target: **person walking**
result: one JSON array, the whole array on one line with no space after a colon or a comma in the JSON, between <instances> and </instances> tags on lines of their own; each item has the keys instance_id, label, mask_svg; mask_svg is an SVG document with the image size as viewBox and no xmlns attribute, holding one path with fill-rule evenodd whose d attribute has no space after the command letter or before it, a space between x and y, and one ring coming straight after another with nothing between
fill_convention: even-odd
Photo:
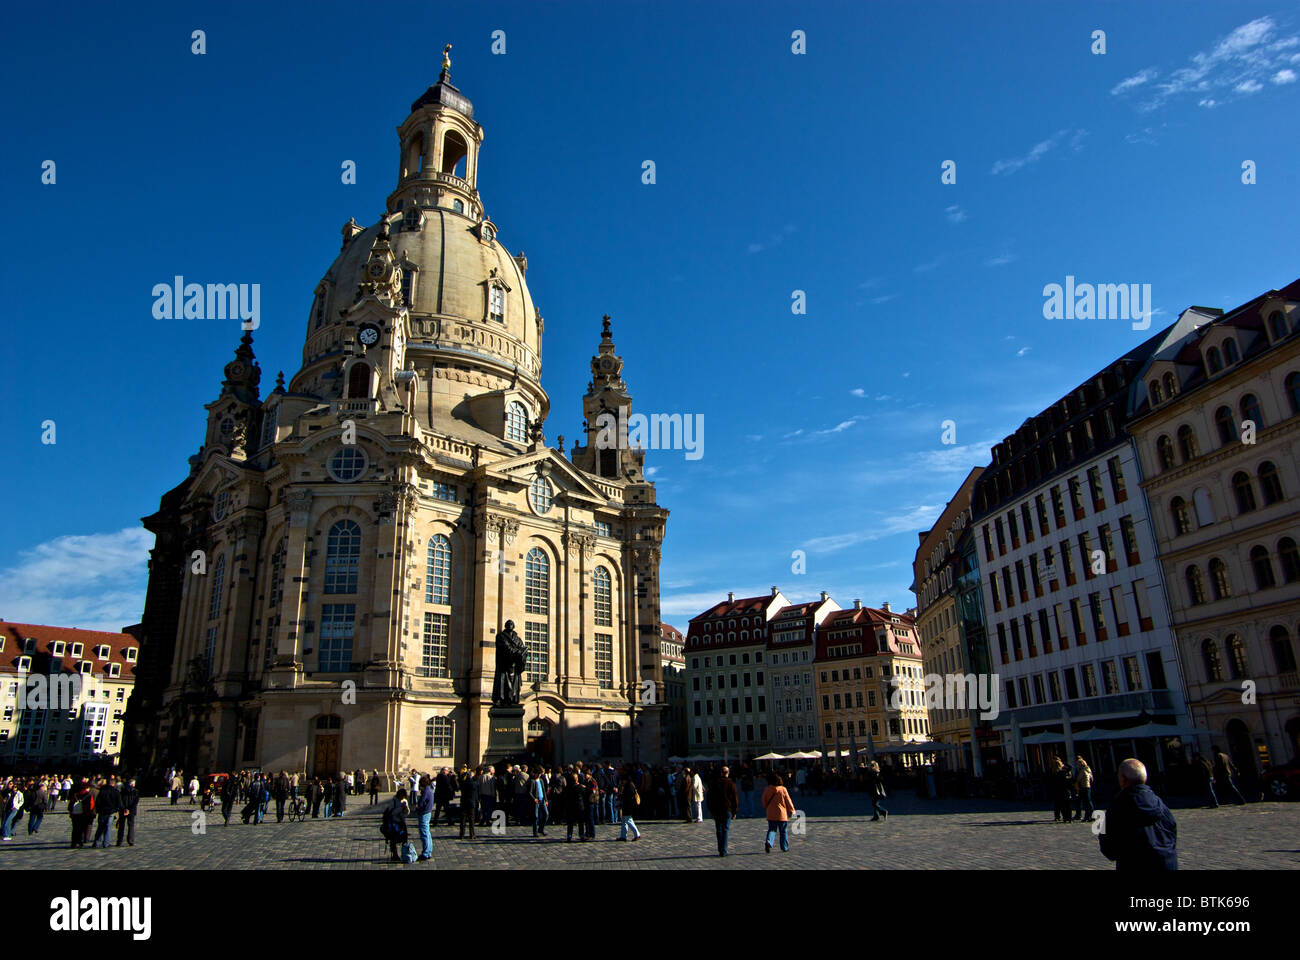
<instances>
[{"instance_id":1,"label":"person walking","mask_svg":"<svg viewBox=\"0 0 1300 960\"><path fill-rule=\"evenodd\" d=\"M736 784L730 779L728 766L723 766L710 788L707 798L709 811L715 822L718 856L727 857L730 826L732 819L736 817L738 812L738 798Z\"/></svg>"},{"instance_id":2,"label":"person walking","mask_svg":"<svg viewBox=\"0 0 1300 960\"><path fill-rule=\"evenodd\" d=\"M228 776L220 786L221 810L224 826L228 827L234 804L238 798L240 790L239 782L234 776Z\"/></svg>"},{"instance_id":3,"label":"person walking","mask_svg":"<svg viewBox=\"0 0 1300 960\"><path fill-rule=\"evenodd\" d=\"M463 765L460 772L458 784L460 796L459 808L460 832L460 839L464 840L467 825L471 841L476 838L475 829L480 799L479 780L482 775L482 766L472 775L467 765Z\"/></svg>"},{"instance_id":4,"label":"person walking","mask_svg":"<svg viewBox=\"0 0 1300 960\"><path fill-rule=\"evenodd\" d=\"M1198 752L1193 757L1193 769L1205 795L1207 796L1208 802L1207 806L1212 809L1217 809L1220 805L1214 787L1214 768L1212 762L1202 754Z\"/></svg>"},{"instance_id":5,"label":"person walking","mask_svg":"<svg viewBox=\"0 0 1300 960\"><path fill-rule=\"evenodd\" d=\"M432 842L430 828L430 821L435 805L435 793L429 775L421 775L419 783L420 791L414 808L414 812L418 818L418 825L421 841L421 849L418 859L424 861L432 859Z\"/></svg>"},{"instance_id":6,"label":"person walking","mask_svg":"<svg viewBox=\"0 0 1300 960\"><path fill-rule=\"evenodd\" d=\"M534 838L545 835L545 829L548 819L548 801L546 787L541 768L533 767L527 783L528 796L531 801L532 829Z\"/></svg>"},{"instance_id":7,"label":"person walking","mask_svg":"<svg viewBox=\"0 0 1300 960\"><path fill-rule=\"evenodd\" d=\"M703 823L704 784L698 771L692 771L691 776L690 796L691 802L691 817L694 823Z\"/></svg>"},{"instance_id":8,"label":"person walking","mask_svg":"<svg viewBox=\"0 0 1300 960\"><path fill-rule=\"evenodd\" d=\"M1072 818L1069 802L1068 784L1071 773L1059 757L1053 757L1051 761L1051 768L1048 777L1048 787L1049 795L1053 803L1054 822L1070 822Z\"/></svg>"},{"instance_id":9,"label":"person walking","mask_svg":"<svg viewBox=\"0 0 1300 960\"><path fill-rule=\"evenodd\" d=\"M1127 759L1121 763L1117 775L1120 791L1106 812L1099 838L1100 853L1115 863L1117 871L1154 872L1177 870L1177 824L1169 809L1147 784L1147 770L1138 759Z\"/></svg>"},{"instance_id":10,"label":"person walking","mask_svg":"<svg viewBox=\"0 0 1300 960\"><path fill-rule=\"evenodd\" d=\"M374 806L378 801L381 779L378 770L373 770L368 782L369 794L369 801L371 806Z\"/></svg>"},{"instance_id":11,"label":"person walking","mask_svg":"<svg viewBox=\"0 0 1300 960\"><path fill-rule=\"evenodd\" d=\"M755 817L756 785L756 779L754 773L746 763L741 769L739 781L739 788L741 800L740 816L746 818Z\"/></svg>"},{"instance_id":12,"label":"person walking","mask_svg":"<svg viewBox=\"0 0 1300 960\"><path fill-rule=\"evenodd\" d=\"M480 825L490 826L492 819L496 794L496 777L494 768L490 765L480 769L477 785L479 793Z\"/></svg>"},{"instance_id":13,"label":"person walking","mask_svg":"<svg viewBox=\"0 0 1300 960\"><path fill-rule=\"evenodd\" d=\"M0 841L13 841L13 828L24 805L24 794L20 784L12 779L5 782L0 790Z\"/></svg>"},{"instance_id":14,"label":"person walking","mask_svg":"<svg viewBox=\"0 0 1300 960\"><path fill-rule=\"evenodd\" d=\"M881 802L886 796L886 790L878 762L870 761L864 768L864 781L868 795L871 801L873 814L872 822L879 821L883 818L887 820L888 812L883 806Z\"/></svg>"},{"instance_id":15,"label":"person walking","mask_svg":"<svg viewBox=\"0 0 1300 960\"><path fill-rule=\"evenodd\" d=\"M311 805L311 815L313 819L319 818L324 800L324 788L319 778L313 778L309 788L309 801Z\"/></svg>"},{"instance_id":16,"label":"person walking","mask_svg":"<svg viewBox=\"0 0 1300 960\"><path fill-rule=\"evenodd\" d=\"M68 809L71 825L71 848L84 848L86 841L86 834L94 818L94 797L87 779L83 778L74 785L69 795Z\"/></svg>"},{"instance_id":17,"label":"person walking","mask_svg":"<svg viewBox=\"0 0 1300 960\"><path fill-rule=\"evenodd\" d=\"M1214 772L1219 785L1220 791L1224 792L1226 798L1230 796L1235 798L1235 802L1239 805L1245 805L1246 801L1238 788L1237 782L1238 770L1229 756L1215 747L1212 751L1215 757Z\"/></svg>"},{"instance_id":18,"label":"person walking","mask_svg":"<svg viewBox=\"0 0 1300 960\"><path fill-rule=\"evenodd\" d=\"M118 813L121 808L121 797L115 779L102 786L99 792L95 808L95 813L97 817L97 824L92 846L107 849L108 845L108 836L114 814Z\"/></svg>"},{"instance_id":19,"label":"person walking","mask_svg":"<svg viewBox=\"0 0 1300 960\"><path fill-rule=\"evenodd\" d=\"M764 809L768 825L764 846L765 853L769 853L778 838L783 852L789 852L788 827L788 819L797 812L783 783L783 779L779 773L774 773L769 784L763 793L761 803Z\"/></svg>"},{"instance_id":20,"label":"person walking","mask_svg":"<svg viewBox=\"0 0 1300 960\"><path fill-rule=\"evenodd\" d=\"M388 814L390 826L387 836L391 860L395 862L406 862L399 854L400 849L408 842L407 818L411 811L407 798L408 794L404 786L399 786L395 796L390 805Z\"/></svg>"},{"instance_id":21,"label":"person walking","mask_svg":"<svg viewBox=\"0 0 1300 960\"><path fill-rule=\"evenodd\" d=\"M23 800L28 819L28 836L38 834L48 803L48 794L44 780L33 781L24 795Z\"/></svg>"},{"instance_id":22,"label":"person walking","mask_svg":"<svg viewBox=\"0 0 1300 960\"><path fill-rule=\"evenodd\" d=\"M1089 766L1082 756L1076 756L1074 779L1074 784L1076 796L1076 819L1089 821L1093 819L1094 809L1092 797L1093 774ZM1083 812L1086 808L1086 818Z\"/></svg>"},{"instance_id":23,"label":"person walking","mask_svg":"<svg viewBox=\"0 0 1300 960\"><path fill-rule=\"evenodd\" d=\"M334 791L334 805L332 811L332 816L336 818L341 818L344 814L346 807L346 780L343 774L340 774L333 785Z\"/></svg>"},{"instance_id":24,"label":"person walking","mask_svg":"<svg viewBox=\"0 0 1300 960\"><path fill-rule=\"evenodd\" d=\"M634 818L641 800L629 769L622 773L618 790L621 810L621 828L619 840L626 841L630 832L632 841L639 840L641 835Z\"/></svg>"},{"instance_id":25,"label":"person walking","mask_svg":"<svg viewBox=\"0 0 1300 960\"><path fill-rule=\"evenodd\" d=\"M199 781L196 775L192 775L189 781L188 788L188 793L190 805L196 805L199 791Z\"/></svg>"},{"instance_id":26,"label":"person walking","mask_svg":"<svg viewBox=\"0 0 1300 960\"><path fill-rule=\"evenodd\" d=\"M290 785L286 771L281 771L279 775L275 780L272 789L272 795L276 805L276 823L282 823L284 819L286 804L290 794Z\"/></svg>"},{"instance_id":27,"label":"person walking","mask_svg":"<svg viewBox=\"0 0 1300 960\"><path fill-rule=\"evenodd\" d=\"M184 781L181 773L178 771L172 776L170 785L171 793L171 805L177 804L183 790L184 785Z\"/></svg>"},{"instance_id":28,"label":"person walking","mask_svg":"<svg viewBox=\"0 0 1300 960\"><path fill-rule=\"evenodd\" d=\"M117 823L116 846L121 847L125 835L128 846L134 847L135 825L140 797L135 778L130 776L120 791L120 801L121 805Z\"/></svg>"},{"instance_id":29,"label":"person walking","mask_svg":"<svg viewBox=\"0 0 1300 960\"><path fill-rule=\"evenodd\" d=\"M561 797L561 801L566 823L566 842L572 842L574 830L576 826L580 841L586 840L585 815L585 808L587 792L581 776L575 770L570 770L565 782Z\"/></svg>"},{"instance_id":30,"label":"person walking","mask_svg":"<svg viewBox=\"0 0 1300 960\"><path fill-rule=\"evenodd\" d=\"M435 826L443 813L445 813L447 826L452 825L450 806L452 798L455 792L455 781L449 768L443 767L438 773L434 782L435 794L435 807L432 822Z\"/></svg>"}]
</instances>

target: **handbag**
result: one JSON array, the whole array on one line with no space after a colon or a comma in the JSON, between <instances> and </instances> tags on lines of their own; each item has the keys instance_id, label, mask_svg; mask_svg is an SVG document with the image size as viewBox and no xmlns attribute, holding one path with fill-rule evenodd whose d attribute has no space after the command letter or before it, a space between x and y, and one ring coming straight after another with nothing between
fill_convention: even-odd
<instances>
[{"instance_id":1,"label":"handbag","mask_svg":"<svg viewBox=\"0 0 1300 960\"><path fill-rule=\"evenodd\" d=\"M74 816L78 816L84 813L84 805L82 801L78 800L71 805L70 814Z\"/></svg>"}]
</instances>

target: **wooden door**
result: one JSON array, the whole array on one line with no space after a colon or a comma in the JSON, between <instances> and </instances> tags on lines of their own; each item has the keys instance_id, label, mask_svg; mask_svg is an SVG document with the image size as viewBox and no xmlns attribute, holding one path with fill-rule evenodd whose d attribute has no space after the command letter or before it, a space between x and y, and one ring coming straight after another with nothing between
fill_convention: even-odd
<instances>
[{"instance_id":1,"label":"wooden door","mask_svg":"<svg viewBox=\"0 0 1300 960\"><path fill-rule=\"evenodd\" d=\"M339 742L340 738L338 734L325 734L317 733L315 741L313 776L334 778L339 773Z\"/></svg>"}]
</instances>

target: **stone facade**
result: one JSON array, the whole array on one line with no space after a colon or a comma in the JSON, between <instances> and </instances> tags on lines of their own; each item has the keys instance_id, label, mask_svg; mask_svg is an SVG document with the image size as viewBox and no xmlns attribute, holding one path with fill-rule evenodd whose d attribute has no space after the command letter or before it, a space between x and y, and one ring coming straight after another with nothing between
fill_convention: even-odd
<instances>
[{"instance_id":1,"label":"stone facade","mask_svg":"<svg viewBox=\"0 0 1300 960\"><path fill-rule=\"evenodd\" d=\"M550 401L540 382L543 322L525 286L526 258L506 252L475 186L483 130L445 70L400 127L399 181L378 224L343 226L343 250L316 287L299 372L262 399L250 335L245 334L209 412L207 435L186 479L145 523L158 535L143 626L151 679L133 719L141 766L212 770L247 766L326 773L359 767L396 771L481 761L486 749L496 633L511 620L529 650L521 698L533 754L558 761L609 757L659 759L662 679L658 656L660 547L667 517L643 471L644 451L594 438L597 414L632 408L606 316L583 407L588 437L569 454L543 437Z\"/></svg>"},{"instance_id":2,"label":"stone facade","mask_svg":"<svg viewBox=\"0 0 1300 960\"><path fill-rule=\"evenodd\" d=\"M1229 751L1247 784L1254 784L1264 766L1288 761L1300 753L1300 679L1296 664L1296 638L1300 631L1300 559L1297 555L1300 470L1300 287L1300 280L1279 291L1270 291L1229 312L1193 306L1180 318L1178 337L1150 360L1135 391L1133 430L1168 590L1193 719L1205 732L1196 741L1203 753L1212 745Z\"/></svg>"}]
</instances>

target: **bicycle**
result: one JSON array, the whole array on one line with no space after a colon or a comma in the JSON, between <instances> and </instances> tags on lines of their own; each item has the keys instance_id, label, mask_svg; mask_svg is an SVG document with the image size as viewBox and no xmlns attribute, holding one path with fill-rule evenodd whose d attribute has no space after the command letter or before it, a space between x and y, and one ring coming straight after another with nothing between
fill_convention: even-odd
<instances>
[{"instance_id":1,"label":"bicycle","mask_svg":"<svg viewBox=\"0 0 1300 960\"><path fill-rule=\"evenodd\" d=\"M308 808L308 804L306 799L302 797L288 799L286 806L286 812L288 819L292 822L300 822L306 819Z\"/></svg>"}]
</instances>

